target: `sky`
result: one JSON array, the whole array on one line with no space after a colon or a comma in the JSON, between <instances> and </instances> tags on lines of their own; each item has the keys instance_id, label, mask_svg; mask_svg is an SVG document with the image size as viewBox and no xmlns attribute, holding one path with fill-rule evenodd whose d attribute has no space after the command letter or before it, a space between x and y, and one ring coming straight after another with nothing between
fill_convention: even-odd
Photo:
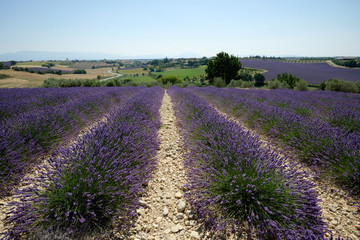
<instances>
[{"instance_id":1,"label":"sky","mask_svg":"<svg viewBox=\"0 0 360 240\"><path fill-rule=\"evenodd\" d=\"M213 56L222 51L238 56L260 55L275 56L360 56L360 0L246 0L204 0L97 0L64 0L60 1L38 0L0 0L0 20L1 24L0 39L0 54L24 51L73 52L84 53L101 53L138 58L153 56L174 57L186 56L190 57Z\"/></svg>"}]
</instances>

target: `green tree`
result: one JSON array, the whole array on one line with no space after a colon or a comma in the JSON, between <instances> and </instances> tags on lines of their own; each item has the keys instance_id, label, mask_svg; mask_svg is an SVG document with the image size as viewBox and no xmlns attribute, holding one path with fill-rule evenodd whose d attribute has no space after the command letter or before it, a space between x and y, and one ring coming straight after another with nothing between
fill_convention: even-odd
<instances>
[{"instance_id":1,"label":"green tree","mask_svg":"<svg viewBox=\"0 0 360 240\"><path fill-rule=\"evenodd\" d=\"M237 57L234 56L224 52L221 52L217 54L217 56L212 60L211 60L207 63L207 67L205 70L206 74L206 78L209 80L210 84L214 84L214 79L218 77L219 77L225 80L225 85L229 84L232 79L236 79L238 75L238 72L241 68L241 64Z\"/></svg>"},{"instance_id":2,"label":"green tree","mask_svg":"<svg viewBox=\"0 0 360 240\"><path fill-rule=\"evenodd\" d=\"M352 68L357 67L357 62L354 60L348 60L350 61L346 61L344 65L347 67Z\"/></svg>"},{"instance_id":3,"label":"green tree","mask_svg":"<svg viewBox=\"0 0 360 240\"><path fill-rule=\"evenodd\" d=\"M254 75L255 83L255 87L261 87L265 85L265 78L263 74L257 73Z\"/></svg>"},{"instance_id":4,"label":"green tree","mask_svg":"<svg viewBox=\"0 0 360 240\"><path fill-rule=\"evenodd\" d=\"M246 72L241 72L239 75L239 79L243 80L241 81L245 81L249 82L253 81L253 78L251 74Z\"/></svg>"}]
</instances>

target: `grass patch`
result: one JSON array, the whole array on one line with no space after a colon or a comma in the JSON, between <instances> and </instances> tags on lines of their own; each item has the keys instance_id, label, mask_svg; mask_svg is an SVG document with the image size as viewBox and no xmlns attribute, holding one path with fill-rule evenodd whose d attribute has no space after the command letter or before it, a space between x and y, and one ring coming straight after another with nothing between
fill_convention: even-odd
<instances>
[{"instance_id":1,"label":"grass patch","mask_svg":"<svg viewBox=\"0 0 360 240\"><path fill-rule=\"evenodd\" d=\"M123 70L118 70L118 73L123 74L143 74L143 73L147 75L148 73L148 71L147 71L142 68L137 68L133 69Z\"/></svg>"},{"instance_id":2,"label":"grass patch","mask_svg":"<svg viewBox=\"0 0 360 240\"><path fill-rule=\"evenodd\" d=\"M155 79L151 77L146 75L147 76L124 76L120 78L121 80L128 79L132 80L132 81L137 83L144 82L152 82L157 80L153 80Z\"/></svg>"},{"instance_id":3,"label":"grass patch","mask_svg":"<svg viewBox=\"0 0 360 240\"><path fill-rule=\"evenodd\" d=\"M193 77L197 77L205 74L205 66L200 66L202 67L187 69L179 69L162 72L157 72L152 74L166 76L176 76L180 78L180 79L184 79L187 77L191 78Z\"/></svg>"}]
</instances>

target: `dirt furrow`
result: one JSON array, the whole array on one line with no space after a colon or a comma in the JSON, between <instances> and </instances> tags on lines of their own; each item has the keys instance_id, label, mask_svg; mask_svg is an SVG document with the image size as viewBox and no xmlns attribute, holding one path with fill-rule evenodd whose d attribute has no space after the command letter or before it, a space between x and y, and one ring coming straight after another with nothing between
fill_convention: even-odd
<instances>
[{"instance_id":1,"label":"dirt furrow","mask_svg":"<svg viewBox=\"0 0 360 240\"><path fill-rule=\"evenodd\" d=\"M200 239L199 224L196 219L184 197L183 187L186 182L185 170L183 165L182 152L179 131L175 124L175 117L169 95L165 93L160 111L161 116L162 126L158 133L161 142L158 151L158 165L153 177L149 182L146 191L140 201L141 207L138 211L138 216L135 225L131 231L132 235L129 239Z\"/></svg>"}]
</instances>

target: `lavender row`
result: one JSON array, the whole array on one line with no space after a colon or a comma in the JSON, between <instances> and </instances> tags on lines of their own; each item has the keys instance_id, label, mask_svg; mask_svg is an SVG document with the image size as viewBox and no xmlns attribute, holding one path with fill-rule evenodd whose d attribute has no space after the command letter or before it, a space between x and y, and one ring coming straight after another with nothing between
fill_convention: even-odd
<instances>
[{"instance_id":1,"label":"lavender row","mask_svg":"<svg viewBox=\"0 0 360 240\"><path fill-rule=\"evenodd\" d=\"M35 164L39 157L47 154L51 154L60 143L68 141L71 137L79 133L82 128L102 116L105 112L110 110L111 106L115 103L120 103L139 90L135 88L130 87L126 88L115 88L110 90L106 88L93 90L88 89L89 93L83 95L75 94L77 97L67 101L66 96L60 99L65 103L57 103L52 107L48 101L44 101L42 105L35 107L30 111L7 118L2 121L0 127L0 197L4 196L9 193L13 186L18 184L28 169ZM59 89L56 93L63 92L54 96L71 94L77 92L69 89ZM22 105L27 101L19 101ZM82 93L83 89L77 90Z\"/></svg>"},{"instance_id":2,"label":"lavender row","mask_svg":"<svg viewBox=\"0 0 360 240\"><path fill-rule=\"evenodd\" d=\"M326 229L320 215L320 210L316 193L312 189L312 184L303 179L308 175L300 171L296 165L285 164L285 160L275 153L261 146L258 137L254 136L220 114L205 101L189 91L174 87L169 87L168 92L172 99L178 123L184 130L183 135L187 152L184 163L187 170L188 184L187 199L195 209L199 217L203 219L206 227L220 234L227 229L238 235L249 234L254 231L258 239L317 239L322 237Z\"/></svg>"},{"instance_id":3,"label":"lavender row","mask_svg":"<svg viewBox=\"0 0 360 240\"><path fill-rule=\"evenodd\" d=\"M78 99L87 96L96 96L100 95L105 96L109 94L113 95L116 94L116 91L110 89L98 88L69 88L65 89L55 88L48 88L18 89L14 88L10 89L6 89L2 88L4 89L0 89L0 122L13 117L17 117L21 114L46 108L53 107L61 104L65 104L71 101L78 101Z\"/></svg>"},{"instance_id":4,"label":"lavender row","mask_svg":"<svg viewBox=\"0 0 360 240\"><path fill-rule=\"evenodd\" d=\"M258 91L256 90L242 91L232 88L224 90L226 94L235 96L239 95L249 100L260 102L266 102L266 104L290 111L303 116L317 119L317 118L336 127L343 128L347 131L355 132L360 134L360 95L327 91L311 91L307 92L295 91L281 89L269 91Z\"/></svg>"},{"instance_id":5,"label":"lavender row","mask_svg":"<svg viewBox=\"0 0 360 240\"><path fill-rule=\"evenodd\" d=\"M267 101L255 101L248 98L248 94L253 94L252 98L256 98L257 94L262 95L261 91L245 92L248 90L235 90L238 94L228 94L228 91L213 88L201 89L194 89L190 90L199 94L223 111L239 118L250 127L258 130L276 140L282 142L291 148L296 150L301 159L316 171L322 174L323 177L328 177L333 180L356 196L360 196L360 135L354 132L353 133L337 127L332 126L328 123L316 118L310 118L289 110L270 105Z\"/></svg>"},{"instance_id":6,"label":"lavender row","mask_svg":"<svg viewBox=\"0 0 360 240\"><path fill-rule=\"evenodd\" d=\"M55 232L61 232L75 238L80 236L83 238L93 232L115 229L121 232L129 227L136 212L139 193L143 191L143 187L148 181L156 165L155 157L158 144L157 132L161 125L159 111L164 90L158 87L143 89L123 104L127 107L119 107L108 116L105 123L93 129L76 142L73 146L61 149L60 155L50 159L48 165L42 167L43 171L39 177L29 180L30 187L20 190L18 194L22 201L12 203L15 209L6 220L10 228L6 235L8 239L23 237L34 238L39 235Z\"/></svg>"}]
</instances>

